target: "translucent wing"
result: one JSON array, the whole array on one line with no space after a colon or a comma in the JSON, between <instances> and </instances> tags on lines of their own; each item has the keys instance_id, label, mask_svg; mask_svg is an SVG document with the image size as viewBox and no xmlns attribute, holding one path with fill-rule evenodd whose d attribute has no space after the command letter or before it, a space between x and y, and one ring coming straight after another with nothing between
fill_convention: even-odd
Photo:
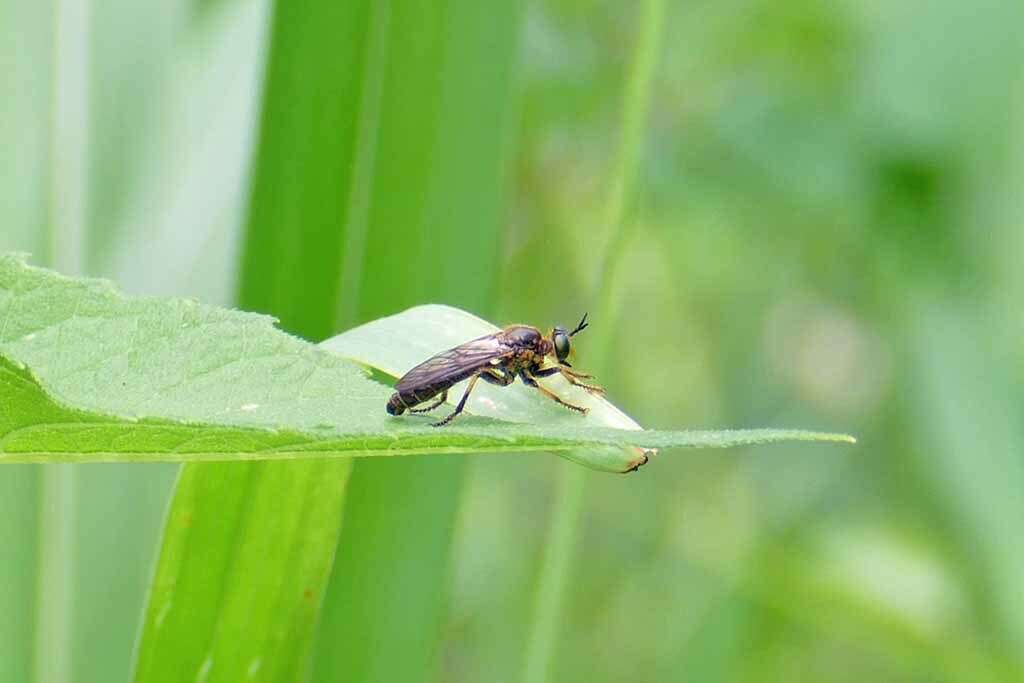
<instances>
[{"instance_id":1,"label":"translucent wing","mask_svg":"<svg viewBox=\"0 0 1024 683\"><path fill-rule=\"evenodd\" d=\"M487 335L440 353L417 365L404 375L395 386L395 390L401 394L420 393L420 390L430 387L448 387L468 377L486 365L509 354L513 351L495 335Z\"/></svg>"}]
</instances>

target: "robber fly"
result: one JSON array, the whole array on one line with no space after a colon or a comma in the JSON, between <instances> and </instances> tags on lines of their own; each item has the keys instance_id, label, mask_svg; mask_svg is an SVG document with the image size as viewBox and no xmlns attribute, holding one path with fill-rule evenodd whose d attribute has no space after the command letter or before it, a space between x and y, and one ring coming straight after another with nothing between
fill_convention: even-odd
<instances>
[{"instance_id":1,"label":"robber fly","mask_svg":"<svg viewBox=\"0 0 1024 683\"><path fill-rule=\"evenodd\" d=\"M413 368L399 380L387 404L387 411L392 415L400 415L407 410L411 413L423 413L433 410L445 402L448 391L454 384L469 378L468 386L453 412L433 426L444 426L461 413L478 379L500 386L508 386L518 376L524 384L537 389L546 396L564 407L585 414L588 409L566 402L552 391L538 383L536 379L561 374L572 384L596 395L604 395L604 388L579 381L593 376L575 371L567 360L570 352L570 338L588 326L586 314L571 332L556 326L546 338L535 326L511 325L496 333L478 338L436 355ZM554 366L544 367L549 356L556 362ZM435 398L434 402L423 408L414 407Z\"/></svg>"}]
</instances>

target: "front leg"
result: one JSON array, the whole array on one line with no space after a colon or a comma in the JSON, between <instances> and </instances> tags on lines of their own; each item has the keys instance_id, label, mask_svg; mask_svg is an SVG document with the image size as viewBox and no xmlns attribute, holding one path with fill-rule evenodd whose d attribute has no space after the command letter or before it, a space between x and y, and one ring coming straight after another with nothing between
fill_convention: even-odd
<instances>
[{"instance_id":1,"label":"front leg","mask_svg":"<svg viewBox=\"0 0 1024 683\"><path fill-rule=\"evenodd\" d=\"M578 377L592 377L589 375L584 375L576 373L566 368L558 367L557 370L573 385L581 388L592 394L599 396L604 396L606 391L603 387L589 384L579 381Z\"/></svg>"},{"instance_id":2,"label":"front leg","mask_svg":"<svg viewBox=\"0 0 1024 683\"><path fill-rule=\"evenodd\" d=\"M592 394L600 396L605 395L606 391L603 387L592 385L580 381L576 378L583 377L592 377L582 373L577 373L561 366L552 367L540 369L536 368L531 370L533 375L540 378L552 376L556 374L561 374L572 385L582 388Z\"/></svg>"},{"instance_id":3,"label":"front leg","mask_svg":"<svg viewBox=\"0 0 1024 683\"><path fill-rule=\"evenodd\" d=\"M567 366L561 366L560 370L563 375L570 375L576 378L581 379L592 379L593 375L576 371Z\"/></svg>"},{"instance_id":4,"label":"front leg","mask_svg":"<svg viewBox=\"0 0 1024 683\"><path fill-rule=\"evenodd\" d=\"M541 385L536 381L535 377L531 375L529 371L525 370L520 370L519 375L524 384L537 389L546 396L561 405L569 409L579 412L583 414L587 414L588 410L587 408L574 405L565 401L552 391Z\"/></svg>"}]
</instances>

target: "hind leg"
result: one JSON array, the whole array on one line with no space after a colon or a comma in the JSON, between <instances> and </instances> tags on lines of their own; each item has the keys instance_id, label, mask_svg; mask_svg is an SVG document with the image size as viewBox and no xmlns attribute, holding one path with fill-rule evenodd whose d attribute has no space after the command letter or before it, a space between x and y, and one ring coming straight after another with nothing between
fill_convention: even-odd
<instances>
[{"instance_id":1,"label":"hind leg","mask_svg":"<svg viewBox=\"0 0 1024 683\"><path fill-rule=\"evenodd\" d=\"M410 408L409 413L425 413L434 410L446 401L447 397L447 390L442 392L434 403L427 407L421 408Z\"/></svg>"},{"instance_id":2,"label":"hind leg","mask_svg":"<svg viewBox=\"0 0 1024 683\"><path fill-rule=\"evenodd\" d=\"M442 420L433 424L436 427L444 426L450 422L462 412L470 394L480 376L481 375L474 375L470 380L466 389L456 408L452 413Z\"/></svg>"}]
</instances>

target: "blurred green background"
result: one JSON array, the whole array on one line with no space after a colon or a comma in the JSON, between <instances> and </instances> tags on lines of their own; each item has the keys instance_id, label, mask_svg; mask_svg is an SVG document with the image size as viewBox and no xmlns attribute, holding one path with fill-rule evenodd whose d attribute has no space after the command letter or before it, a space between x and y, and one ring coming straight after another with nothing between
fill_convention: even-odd
<instances>
[{"instance_id":1,"label":"blurred green background","mask_svg":"<svg viewBox=\"0 0 1024 683\"><path fill-rule=\"evenodd\" d=\"M615 403L649 427L790 426L855 433L858 447L801 446L665 453L634 476L620 477L574 469L553 456L450 457L355 463L338 551L308 674L313 680L558 681L1004 681L1024 679L1024 438L1021 189L1024 185L1024 6L1017 2L754 0L427 2L280 3L234 0L0 0L0 249L33 252L33 261L68 273L110 277L132 294L183 295L275 313L286 327L316 341L366 320L430 301L459 305L499 323L570 324L589 309L593 325L579 341L577 366L596 371ZM125 681L175 467L93 465L1 468L0 481L0 677L4 681Z\"/></svg>"}]
</instances>

